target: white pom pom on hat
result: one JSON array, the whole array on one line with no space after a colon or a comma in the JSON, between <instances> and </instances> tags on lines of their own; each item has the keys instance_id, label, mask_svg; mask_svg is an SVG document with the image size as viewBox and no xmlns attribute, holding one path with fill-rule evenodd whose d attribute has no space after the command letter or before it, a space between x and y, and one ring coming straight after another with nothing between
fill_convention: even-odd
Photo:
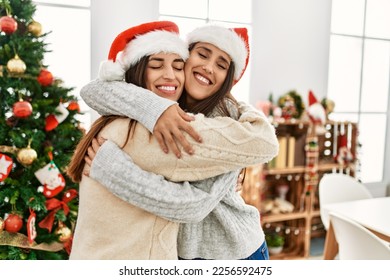
<instances>
[{"instance_id":1,"label":"white pom pom on hat","mask_svg":"<svg viewBox=\"0 0 390 280\"><path fill-rule=\"evenodd\" d=\"M132 66L139 62L142 57L159 53L175 53L185 60L189 57L188 46L179 36L179 28L175 23L168 21L155 21L132 27L120 33L112 42L107 61L103 61L100 65L99 72L99 79L110 81L117 80L123 80L125 72Z\"/></svg>"},{"instance_id":2,"label":"white pom pom on hat","mask_svg":"<svg viewBox=\"0 0 390 280\"><path fill-rule=\"evenodd\" d=\"M246 28L233 28L231 29L217 25L209 24L195 29L187 35L187 41L189 45L193 43L202 42L209 43L214 45L228 54L231 58L235 65L234 79L235 79L234 83L237 83L244 73L248 63L249 59L250 50L249 46L248 33Z\"/></svg>"},{"instance_id":3,"label":"white pom pom on hat","mask_svg":"<svg viewBox=\"0 0 390 280\"><path fill-rule=\"evenodd\" d=\"M99 75L99 79L110 81L119 80L123 80L125 72L126 72L125 68L118 62L114 62L113 60L108 60L100 63L99 72L98 77Z\"/></svg>"}]
</instances>

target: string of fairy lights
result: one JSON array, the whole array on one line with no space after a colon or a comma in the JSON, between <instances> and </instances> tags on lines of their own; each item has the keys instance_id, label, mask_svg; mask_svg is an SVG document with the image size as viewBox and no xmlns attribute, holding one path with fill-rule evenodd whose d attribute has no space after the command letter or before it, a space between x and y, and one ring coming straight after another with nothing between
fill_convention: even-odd
<instances>
[{"instance_id":1,"label":"string of fairy lights","mask_svg":"<svg viewBox=\"0 0 390 280\"><path fill-rule=\"evenodd\" d=\"M306 227L304 226L297 226L283 225L279 224L275 225L274 223L265 223L264 226L264 230L269 233L274 233L288 235L293 235L297 236L302 233L307 234L311 234L312 232L325 230L324 225L320 222L315 224L311 225L310 231L306 231Z\"/></svg>"}]
</instances>

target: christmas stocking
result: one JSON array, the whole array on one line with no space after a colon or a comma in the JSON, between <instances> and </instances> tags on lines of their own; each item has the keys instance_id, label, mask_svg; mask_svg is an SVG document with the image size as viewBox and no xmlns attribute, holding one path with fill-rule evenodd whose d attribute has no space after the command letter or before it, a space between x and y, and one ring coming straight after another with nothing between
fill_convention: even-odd
<instances>
[{"instance_id":1,"label":"christmas stocking","mask_svg":"<svg viewBox=\"0 0 390 280\"><path fill-rule=\"evenodd\" d=\"M63 190L65 186L65 180L63 176L53 161L52 161L44 167L35 172L35 175L42 185L43 185L44 189L43 193L45 197L50 198L55 196Z\"/></svg>"},{"instance_id":2,"label":"christmas stocking","mask_svg":"<svg viewBox=\"0 0 390 280\"><path fill-rule=\"evenodd\" d=\"M69 112L64 106L61 102L56 108L56 112L58 112L58 114L51 114L47 116L45 122L46 120L45 129L46 131L50 131L54 129L58 126L58 124L64 121L69 114Z\"/></svg>"}]
</instances>

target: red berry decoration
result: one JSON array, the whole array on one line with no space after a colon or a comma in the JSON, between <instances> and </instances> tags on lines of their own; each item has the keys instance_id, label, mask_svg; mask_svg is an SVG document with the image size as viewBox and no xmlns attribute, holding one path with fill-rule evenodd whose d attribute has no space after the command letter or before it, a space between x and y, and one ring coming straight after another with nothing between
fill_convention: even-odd
<instances>
[{"instance_id":1,"label":"red berry decoration","mask_svg":"<svg viewBox=\"0 0 390 280\"><path fill-rule=\"evenodd\" d=\"M17 30L17 23L15 19L14 19L10 16L4 16L0 18L0 31L2 31L9 35L13 33Z\"/></svg>"},{"instance_id":2,"label":"red berry decoration","mask_svg":"<svg viewBox=\"0 0 390 280\"><path fill-rule=\"evenodd\" d=\"M45 69L42 69L40 72L39 76L37 78L38 82L43 86L48 86L52 84L54 79L52 73L49 71Z\"/></svg>"},{"instance_id":3,"label":"red berry decoration","mask_svg":"<svg viewBox=\"0 0 390 280\"><path fill-rule=\"evenodd\" d=\"M13 113L15 117L21 118L25 118L29 117L32 113L33 109L31 105L28 101L24 101L23 100L16 102L13 106Z\"/></svg>"},{"instance_id":4,"label":"red berry decoration","mask_svg":"<svg viewBox=\"0 0 390 280\"><path fill-rule=\"evenodd\" d=\"M4 229L9 232L14 233L18 232L22 227L23 225L23 221L19 214L9 214L5 221L4 222Z\"/></svg>"}]
</instances>

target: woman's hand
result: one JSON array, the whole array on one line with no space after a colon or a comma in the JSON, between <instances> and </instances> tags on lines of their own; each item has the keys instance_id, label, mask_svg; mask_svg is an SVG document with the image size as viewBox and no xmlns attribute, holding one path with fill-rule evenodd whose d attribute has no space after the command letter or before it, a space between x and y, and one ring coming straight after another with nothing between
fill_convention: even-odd
<instances>
[{"instance_id":1,"label":"woman's hand","mask_svg":"<svg viewBox=\"0 0 390 280\"><path fill-rule=\"evenodd\" d=\"M94 138L92 141L91 147L90 145L87 151L87 153L84 158L86 167L83 174L87 176L89 176L89 174L92 163L93 160L96 155L97 152L100 147L105 141L107 140L101 137L96 138L98 139Z\"/></svg>"},{"instance_id":2,"label":"woman's hand","mask_svg":"<svg viewBox=\"0 0 390 280\"><path fill-rule=\"evenodd\" d=\"M237 179L236 192L238 192L242 191L243 186L243 182L245 178L245 175L246 169L242 169L242 170L239 175Z\"/></svg>"},{"instance_id":3,"label":"woman's hand","mask_svg":"<svg viewBox=\"0 0 390 280\"><path fill-rule=\"evenodd\" d=\"M153 134L156 138L162 150L167 154L171 149L179 159L181 156L181 152L179 147L179 143L188 154L193 154L194 151L191 145L184 136L183 131L189 134L192 138L198 142L203 142L200 136L193 128L189 123L189 122L194 120L194 117L187 114L177 105L172 105L161 115L156 124L153 131Z\"/></svg>"}]
</instances>

